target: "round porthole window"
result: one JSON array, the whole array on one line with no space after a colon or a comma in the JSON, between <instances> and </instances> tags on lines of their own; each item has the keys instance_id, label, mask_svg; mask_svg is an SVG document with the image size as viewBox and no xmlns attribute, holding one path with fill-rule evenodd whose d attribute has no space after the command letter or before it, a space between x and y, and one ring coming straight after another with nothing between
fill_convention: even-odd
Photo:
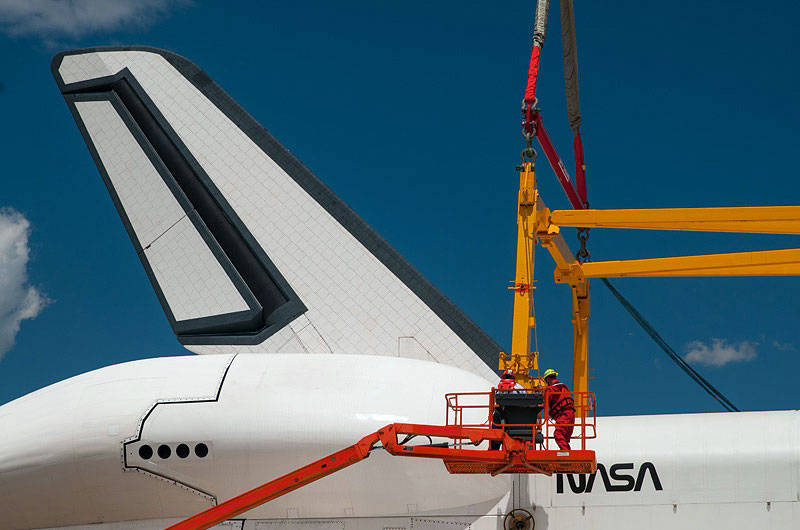
<instances>
[{"instance_id":1,"label":"round porthole window","mask_svg":"<svg viewBox=\"0 0 800 530\"><path fill-rule=\"evenodd\" d=\"M179 458L183 459L189 456L190 452L188 445L181 443L183 444L178 445L176 449L176 454Z\"/></svg>"},{"instance_id":2,"label":"round porthole window","mask_svg":"<svg viewBox=\"0 0 800 530\"><path fill-rule=\"evenodd\" d=\"M167 445L163 444L159 446L158 450L158 454L160 458L165 459L169 458L171 455L171 448Z\"/></svg>"},{"instance_id":3,"label":"round porthole window","mask_svg":"<svg viewBox=\"0 0 800 530\"><path fill-rule=\"evenodd\" d=\"M153 455L153 450L150 446L145 444L145 445L140 446L138 450L139 457L145 460L149 460Z\"/></svg>"},{"instance_id":4,"label":"round porthole window","mask_svg":"<svg viewBox=\"0 0 800 530\"><path fill-rule=\"evenodd\" d=\"M195 447L195 453L198 457L203 458L207 456L209 452L208 446L204 443L198 443Z\"/></svg>"}]
</instances>

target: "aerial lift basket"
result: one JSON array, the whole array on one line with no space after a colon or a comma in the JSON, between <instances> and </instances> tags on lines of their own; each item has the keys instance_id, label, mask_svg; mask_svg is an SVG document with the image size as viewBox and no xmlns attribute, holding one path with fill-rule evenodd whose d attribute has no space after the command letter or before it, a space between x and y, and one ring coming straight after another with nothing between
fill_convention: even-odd
<instances>
[{"instance_id":1,"label":"aerial lift basket","mask_svg":"<svg viewBox=\"0 0 800 530\"><path fill-rule=\"evenodd\" d=\"M505 448L510 454L504 463L498 463L489 459L466 462L455 457L442 459L449 473L458 474L542 473L548 475L555 473L593 473L596 469L595 452L586 449L586 440L596 438L595 394L588 392L551 392L544 389L519 389L512 392L502 392L494 389L490 392L452 393L446 395L447 409L446 425L467 429L489 429L502 432L508 436L507 445L518 444L516 449L509 447ZM546 405L551 399L571 397L576 405L575 422L559 425L573 428L572 445L578 444L579 448L561 451L556 444L554 435L556 426L548 416L549 411ZM458 438L453 445L453 449L462 449L471 441ZM493 446L499 449L497 441L490 445L490 454Z\"/></svg>"}]
</instances>

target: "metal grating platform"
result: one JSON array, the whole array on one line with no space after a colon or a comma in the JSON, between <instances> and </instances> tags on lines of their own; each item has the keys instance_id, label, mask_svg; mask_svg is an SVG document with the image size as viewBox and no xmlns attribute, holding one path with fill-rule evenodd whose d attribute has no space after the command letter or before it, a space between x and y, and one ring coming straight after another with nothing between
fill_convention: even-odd
<instances>
[{"instance_id":1,"label":"metal grating platform","mask_svg":"<svg viewBox=\"0 0 800 530\"><path fill-rule=\"evenodd\" d=\"M519 474L542 473L549 474L558 473L590 474L596 471L595 455L593 451L580 450L576 451L548 451L541 450L528 452L525 459L515 459L511 466L506 463L486 462L444 461L445 466L450 474Z\"/></svg>"}]
</instances>

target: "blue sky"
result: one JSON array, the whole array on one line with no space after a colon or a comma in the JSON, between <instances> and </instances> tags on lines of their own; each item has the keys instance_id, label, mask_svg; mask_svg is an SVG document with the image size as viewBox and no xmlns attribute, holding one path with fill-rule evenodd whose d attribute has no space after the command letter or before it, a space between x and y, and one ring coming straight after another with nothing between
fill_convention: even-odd
<instances>
[{"instance_id":1,"label":"blue sky","mask_svg":"<svg viewBox=\"0 0 800 530\"><path fill-rule=\"evenodd\" d=\"M25 293L32 288L50 301L35 318L22 320L15 346L0 360L0 404L77 373L128 360L187 353L175 340L95 167L49 72L49 59L60 49L113 44L144 44L170 49L194 61L496 340L509 345L512 302L505 285L514 276L516 165L522 145L518 111L526 77L534 1L509 0L489 9L486 2L329 3L309 0L297 8L282 2L174 2L151 0L140 4L119 2L115 12L32 14L0 1L0 140L3 156L0 207L13 207L30 222L27 269L15 269ZM800 164L796 128L800 115L796 101L799 6L788 1L755 10L746 2L576 3L583 126L591 204L598 208L730 206L800 204L795 175ZM800 315L800 283L796 277L742 279L632 279L614 283L683 355L698 341L713 349L715 338L745 359L721 365L694 365L743 410L800 408L795 389L800 365L795 325ZM593 289L590 356L600 411L604 415L717 411L719 406L675 367L598 282ZM606 231L593 231L589 245L595 260L798 247L798 237ZM552 285L552 263L539 253L537 305L542 363L570 373L572 340L568 288ZM538 91L548 130L566 160L571 150L571 133L566 125L557 10L552 11ZM541 193L552 208L569 207L550 169L540 164Z\"/></svg>"}]
</instances>

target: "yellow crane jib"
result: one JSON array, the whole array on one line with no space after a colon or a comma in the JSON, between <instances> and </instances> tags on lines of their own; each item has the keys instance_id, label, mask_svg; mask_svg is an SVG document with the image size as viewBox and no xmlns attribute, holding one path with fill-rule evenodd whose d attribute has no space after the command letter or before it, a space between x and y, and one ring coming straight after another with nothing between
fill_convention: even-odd
<instances>
[{"instance_id":1,"label":"yellow crane jib","mask_svg":"<svg viewBox=\"0 0 800 530\"><path fill-rule=\"evenodd\" d=\"M800 206L781 206L775 207L706 208L559 211L542 212L541 217L546 217L549 223L548 230L558 232L561 227L620 228L633 229L800 235ZM686 256L585 263L579 266L583 278L660 277L781 276L800 276L800 249L777 250ZM570 283L576 273L574 268L562 266L557 261L556 282Z\"/></svg>"},{"instance_id":2,"label":"yellow crane jib","mask_svg":"<svg viewBox=\"0 0 800 530\"><path fill-rule=\"evenodd\" d=\"M776 206L770 207L677 208L663 209L600 210L575 210L553 211L550 216L551 223L563 227L600 228L610 228L717 232L800 235L800 206Z\"/></svg>"},{"instance_id":3,"label":"yellow crane jib","mask_svg":"<svg viewBox=\"0 0 800 530\"><path fill-rule=\"evenodd\" d=\"M520 383L527 388L541 388L545 383L538 377L539 359L538 347L531 348L531 330L536 338L536 324L534 306L534 248L537 243L548 250L555 263L554 280L558 283L569 285L572 291L572 317L574 328L574 362L573 383L575 392L588 392L588 320L590 312L590 278L721 276L800 276L800 249L792 249L629 260L580 263L562 236L561 228L609 228L800 235L800 206L607 210L549 210L539 194L533 164L529 162L521 166L518 200L516 276L510 289L514 291L514 310L511 354L500 352L499 369L513 369ZM581 404L576 403L577 413L581 415Z\"/></svg>"}]
</instances>

